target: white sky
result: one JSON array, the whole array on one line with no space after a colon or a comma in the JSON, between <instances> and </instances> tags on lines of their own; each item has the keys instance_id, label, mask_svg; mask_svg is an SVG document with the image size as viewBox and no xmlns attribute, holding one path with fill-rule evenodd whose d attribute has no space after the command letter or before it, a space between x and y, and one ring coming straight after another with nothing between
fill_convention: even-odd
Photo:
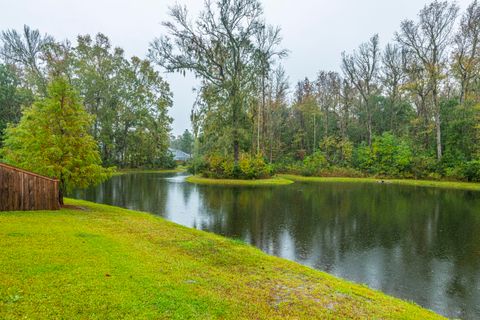
<instances>
[{"instance_id":1,"label":"white sky","mask_svg":"<svg viewBox=\"0 0 480 320\"><path fill-rule=\"evenodd\" d=\"M375 33L379 33L382 45L391 40L401 21L406 18L414 19L421 8L430 1L422 0L262 0L268 23L282 27L283 47L290 50L290 55L283 62L292 85L306 76L313 79L319 70L339 70L341 52L352 50ZM168 7L175 3L186 4L192 13L196 13L204 5L202 0L32 0L0 0L0 30L11 29L20 29L26 24L41 31L52 35L58 40L69 39L73 41L78 34L94 34L100 31L109 37L113 45L124 48L128 56L133 55L145 57L149 43L164 31L160 24L167 19ZM196 82L191 75L186 77L170 74L165 76L169 82L174 95L174 105L170 113L174 120L172 127L175 135L182 133L186 128L190 128L190 113L194 98L192 90ZM457 1L463 11L471 0Z\"/></svg>"}]
</instances>

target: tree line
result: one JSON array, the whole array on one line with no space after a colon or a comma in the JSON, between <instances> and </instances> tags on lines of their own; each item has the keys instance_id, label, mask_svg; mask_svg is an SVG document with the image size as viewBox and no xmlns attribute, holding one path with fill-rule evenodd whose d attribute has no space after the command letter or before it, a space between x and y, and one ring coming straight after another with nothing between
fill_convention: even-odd
<instances>
[{"instance_id":1,"label":"tree line","mask_svg":"<svg viewBox=\"0 0 480 320\"><path fill-rule=\"evenodd\" d=\"M167 115L173 99L168 83L162 79L156 65L168 72L193 73L201 82L191 114L193 137L188 132L170 143L194 154L194 168L214 172L216 176L248 177L253 178L270 174L277 170L313 175L369 175L480 180L480 5L474 0L463 13L454 2L437 0L424 6L415 18L401 21L392 41L383 45L376 34L351 52L344 52L340 58L339 71L320 70L315 79L305 78L292 87L281 62L290 53L283 47L280 28L266 23L260 0L220 0L206 2L203 10L194 21L185 6L177 5L170 8L170 19L163 23L167 33L151 42L146 60L136 57L126 58L122 48L114 48L104 34L79 36L74 46L68 41L60 42L26 26L23 31L7 30L0 33L0 136L9 123L14 124L20 120L23 108L48 95L49 83L58 78L65 79L78 93L83 105L93 118L89 131L98 145L102 164L124 167L164 167L172 164L168 149L171 118Z\"/></svg>"},{"instance_id":2,"label":"tree line","mask_svg":"<svg viewBox=\"0 0 480 320\"><path fill-rule=\"evenodd\" d=\"M217 166L225 166L230 160L237 166L242 153L260 156L280 171L297 171L304 174L344 175L375 175L480 180L480 4L474 0L463 13L453 1L435 1L424 6L415 18L401 21L392 41L382 46L378 35L374 35L352 52L343 52L339 71L319 71L315 79L304 79L291 88L280 60L289 53L281 47L281 29L266 24L260 2L253 0L222 0L215 2L206 1L204 11L192 23L186 8L177 5L170 10L171 20L165 23L168 34L155 40L150 47L150 58L171 72L192 71L202 82L192 114L197 159L203 159L199 165L208 166L209 159L215 154ZM223 157L223 164L218 165L218 157Z\"/></svg>"},{"instance_id":3,"label":"tree line","mask_svg":"<svg viewBox=\"0 0 480 320\"><path fill-rule=\"evenodd\" d=\"M149 60L136 57L127 58L121 48L113 47L108 37L100 33L93 37L89 35L81 35L77 37L75 47L68 41L57 41L51 36L25 26L22 31L6 30L0 33L0 147L7 124L12 126L19 122L23 112L36 100L48 98L48 84L64 78L73 89L78 92L81 103L93 118L89 131L99 148L101 160L104 166L133 167L164 167L173 165L168 149L170 126L172 120L168 115L168 111L172 104L172 94L168 84L154 67Z\"/></svg>"}]
</instances>

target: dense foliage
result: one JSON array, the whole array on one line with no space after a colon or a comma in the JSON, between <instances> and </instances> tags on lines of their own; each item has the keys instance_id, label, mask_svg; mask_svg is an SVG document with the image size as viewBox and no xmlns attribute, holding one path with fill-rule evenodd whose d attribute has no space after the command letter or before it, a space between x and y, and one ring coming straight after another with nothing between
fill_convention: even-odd
<instances>
[{"instance_id":1,"label":"dense foliage","mask_svg":"<svg viewBox=\"0 0 480 320\"><path fill-rule=\"evenodd\" d=\"M230 179L243 179L247 180L252 179L259 179L271 177L273 170L272 166L267 164L264 160L262 156L251 156L250 154L242 153L239 158L238 165L235 165L234 159L228 156L212 155L202 159L198 158L191 163L190 170L192 174L201 173L204 177L219 179L217 178Z\"/></svg>"},{"instance_id":2,"label":"dense foliage","mask_svg":"<svg viewBox=\"0 0 480 320\"><path fill-rule=\"evenodd\" d=\"M25 89L20 86L20 80L12 69L5 65L0 64L0 148L2 144L2 137L6 128L8 123L17 123L21 117L22 105L29 105L32 101L32 95L30 91Z\"/></svg>"},{"instance_id":3,"label":"dense foliage","mask_svg":"<svg viewBox=\"0 0 480 320\"><path fill-rule=\"evenodd\" d=\"M93 118L89 132L94 138L100 150L101 161L105 165L115 165L121 167L163 167L172 164L171 156L168 150L170 125L172 120L168 115L168 110L172 104L172 96L168 84L152 66L149 61L135 57L127 59L121 48L113 48L108 38L102 34L98 34L93 39L90 35L78 36L75 47L68 42L59 42L49 36L25 26L23 31L7 30L0 34L0 141L2 140L3 130L7 123L16 124L20 119L22 107L28 107L35 98L45 98L47 94L47 84L53 79L64 77L79 92L82 103Z\"/></svg>"},{"instance_id":4,"label":"dense foliage","mask_svg":"<svg viewBox=\"0 0 480 320\"><path fill-rule=\"evenodd\" d=\"M81 103L78 94L63 77L53 81L47 88L47 97L38 99L34 102L32 106L24 110L23 116L17 126L9 126L6 130L6 136L1 153L7 162L37 173L58 178L60 182L60 203L63 204L63 194L75 187L86 187L106 179L110 174L110 170L104 169L101 165L101 161L96 142L88 132L91 126L92 118Z\"/></svg>"},{"instance_id":5,"label":"dense foliage","mask_svg":"<svg viewBox=\"0 0 480 320\"><path fill-rule=\"evenodd\" d=\"M170 21L164 22L166 34L155 39L150 45L148 59L125 58L122 49L112 47L106 35L79 36L75 47L67 42L62 43L27 27L20 33L10 29L1 34L0 99L0 135L7 122L17 123L23 105L28 106L34 97L45 97L48 82L61 74L79 91L88 112L95 117L90 132L98 144L103 164L125 167L160 167L172 163L168 152L170 119L167 114L172 98L168 85L154 68L152 62L171 72L192 72L200 81L197 98L191 114L193 133L187 132L169 142L172 147L194 154L194 171L202 167L206 175L245 177L257 177L263 174L243 172L241 158L262 159L277 171L295 172L307 175L364 175L480 181L480 4L476 0L462 13L454 2L436 0L424 6L415 19L402 20L392 42L383 46L378 35L374 35L355 50L341 54L339 71L319 71L317 78L300 80L291 91L288 78L280 63L287 51L281 48L280 29L266 24L260 0L221 0L205 2L205 7L196 20L192 20L186 7L176 5L170 9ZM214 157L223 159L219 165Z\"/></svg>"},{"instance_id":6,"label":"dense foliage","mask_svg":"<svg viewBox=\"0 0 480 320\"><path fill-rule=\"evenodd\" d=\"M478 166L480 158L480 4L475 0L462 14L455 3L447 1L434 1L423 8L415 20L403 20L393 42L382 47L377 34L350 53L342 53L340 71L319 71L316 79L305 79L297 83L290 98L288 80L275 54L255 56L241 65L256 75L250 86L241 91L242 112L234 122L227 90L208 79L208 74L196 73L203 81L198 91L198 98L192 114L193 126L198 148L194 154L199 157L217 154L230 158L236 152L231 146L235 142L243 153L260 154L279 171L295 172L307 175L366 175L417 178L442 178L480 181ZM257 30L257 39L246 41L271 53L277 52L280 36L277 32L273 38ZM183 25L177 21L178 11L170 25L175 44L184 40ZM196 22L199 29L209 25L203 20L215 19L215 8L208 3L205 12ZM192 51L206 43L216 45L214 38L194 38L200 41L183 43ZM238 13L229 7L244 1L218 1L224 15ZM202 60L202 67L222 73L222 66L213 61ZM183 63L184 55L167 55L163 52L164 61L174 58ZM258 9L258 1L246 1ZM168 42L156 42L155 48ZM183 11L181 17L187 17Z\"/></svg>"}]
</instances>

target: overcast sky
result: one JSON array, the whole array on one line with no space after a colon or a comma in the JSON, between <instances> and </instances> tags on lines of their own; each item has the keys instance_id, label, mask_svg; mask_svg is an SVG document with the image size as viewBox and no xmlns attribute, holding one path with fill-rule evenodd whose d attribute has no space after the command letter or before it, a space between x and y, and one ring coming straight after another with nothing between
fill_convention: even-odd
<instances>
[{"instance_id":1,"label":"overcast sky","mask_svg":"<svg viewBox=\"0 0 480 320\"><path fill-rule=\"evenodd\" d=\"M421 0L262 0L267 22L282 27L283 47L290 49L290 56L282 62L292 84L306 76L314 78L319 70L339 70L341 52L352 50L375 33L379 34L382 45L391 40L401 21L406 18L415 18L419 10L429 1ZM187 5L193 15L201 9L203 1L199 0L58 0L0 0L0 30L21 28L26 24L41 31L52 35L59 40L67 39L74 40L78 34L94 34L100 31L110 37L112 44L124 48L127 55L135 55L145 57L149 43L164 32L160 23L168 18L168 7L176 2ZM174 94L174 105L170 113L174 120L172 127L176 135L190 128L190 112L194 99L192 89L197 81L191 76L165 75ZM457 2L463 11L471 0L461 0Z\"/></svg>"}]
</instances>

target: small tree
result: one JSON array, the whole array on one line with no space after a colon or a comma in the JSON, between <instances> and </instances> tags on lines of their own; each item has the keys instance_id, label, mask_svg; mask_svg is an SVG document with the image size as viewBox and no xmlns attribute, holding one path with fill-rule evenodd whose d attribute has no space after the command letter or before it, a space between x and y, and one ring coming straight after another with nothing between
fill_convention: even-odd
<instances>
[{"instance_id":1,"label":"small tree","mask_svg":"<svg viewBox=\"0 0 480 320\"><path fill-rule=\"evenodd\" d=\"M57 78L48 87L48 97L35 101L31 107L25 110L18 126L9 126L6 130L6 137L4 143L4 147L1 151L5 161L31 171L48 176L58 178L60 182L59 193L60 204L63 204L63 197L67 191L75 187L83 188L102 181L110 176L111 170L102 168L97 145L94 139L88 132L92 122L92 118L86 111L77 93L64 78Z\"/></svg>"}]
</instances>

